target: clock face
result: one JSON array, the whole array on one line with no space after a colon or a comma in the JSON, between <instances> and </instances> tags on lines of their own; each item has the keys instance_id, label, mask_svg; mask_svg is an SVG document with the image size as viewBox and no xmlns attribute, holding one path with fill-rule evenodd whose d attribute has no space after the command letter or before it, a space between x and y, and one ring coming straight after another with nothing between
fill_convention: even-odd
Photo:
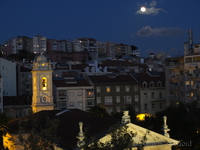
<instances>
[{"instance_id":1,"label":"clock face","mask_svg":"<svg viewBox=\"0 0 200 150\"><path fill-rule=\"evenodd\" d=\"M43 97L42 100L44 103L46 101L46 97Z\"/></svg>"}]
</instances>

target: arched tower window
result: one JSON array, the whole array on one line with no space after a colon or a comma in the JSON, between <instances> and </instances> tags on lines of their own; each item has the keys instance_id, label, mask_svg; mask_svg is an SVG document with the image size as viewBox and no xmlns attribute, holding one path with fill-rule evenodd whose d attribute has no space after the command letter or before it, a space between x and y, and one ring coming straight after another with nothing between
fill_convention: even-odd
<instances>
[{"instance_id":1,"label":"arched tower window","mask_svg":"<svg viewBox=\"0 0 200 150\"><path fill-rule=\"evenodd\" d=\"M48 78L44 77L42 79L42 90L47 90L47 79Z\"/></svg>"}]
</instances>

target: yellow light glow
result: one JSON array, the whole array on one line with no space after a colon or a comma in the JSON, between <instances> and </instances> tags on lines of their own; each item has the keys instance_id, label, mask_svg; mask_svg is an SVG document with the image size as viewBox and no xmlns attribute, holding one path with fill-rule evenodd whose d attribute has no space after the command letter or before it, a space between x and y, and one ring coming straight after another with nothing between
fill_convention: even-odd
<instances>
[{"instance_id":1,"label":"yellow light glow","mask_svg":"<svg viewBox=\"0 0 200 150\"><path fill-rule=\"evenodd\" d=\"M43 77L42 80L42 90L47 90L47 78Z\"/></svg>"},{"instance_id":2,"label":"yellow light glow","mask_svg":"<svg viewBox=\"0 0 200 150\"><path fill-rule=\"evenodd\" d=\"M145 117L150 117L150 114L139 114L136 116L137 120L142 121L146 120L145 119Z\"/></svg>"},{"instance_id":3,"label":"yellow light glow","mask_svg":"<svg viewBox=\"0 0 200 150\"><path fill-rule=\"evenodd\" d=\"M110 92L110 87L107 87L106 90L106 92Z\"/></svg>"}]
</instances>

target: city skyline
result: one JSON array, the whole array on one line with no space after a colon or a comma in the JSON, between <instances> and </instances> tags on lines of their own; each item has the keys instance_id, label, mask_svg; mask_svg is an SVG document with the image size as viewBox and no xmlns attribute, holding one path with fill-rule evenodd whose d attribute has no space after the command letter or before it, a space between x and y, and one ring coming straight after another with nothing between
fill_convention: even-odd
<instances>
[{"instance_id":1,"label":"city skyline","mask_svg":"<svg viewBox=\"0 0 200 150\"><path fill-rule=\"evenodd\" d=\"M111 41L117 44L122 43L129 45L135 45L141 52L141 56L147 56L150 52L159 53L164 52L173 55L183 54L183 44L188 38L187 31L189 27L193 30L194 44L200 43L200 29L198 28L199 22L197 19L199 14L194 11L199 9L200 3L198 0L191 1L187 0L177 1L149 0L123 1L119 0L113 1L109 0L103 1L93 1L89 0L85 1L78 0L70 1L62 0L58 1L50 0L48 2L43 0L41 1L37 0L29 2L24 0L18 1L11 0L9 1L1 1L0 3L2 7L0 17L3 22L1 25L0 34L0 45L12 37L23 36L33 37L39 34L48 38L49 39L59 39L57 40L66 39L72 40L75 38L81 38L83 37L94 38L99 41ZM140 7L145 7L146 11L144 12L140 11Z\"/></svg>"}]
</instances>

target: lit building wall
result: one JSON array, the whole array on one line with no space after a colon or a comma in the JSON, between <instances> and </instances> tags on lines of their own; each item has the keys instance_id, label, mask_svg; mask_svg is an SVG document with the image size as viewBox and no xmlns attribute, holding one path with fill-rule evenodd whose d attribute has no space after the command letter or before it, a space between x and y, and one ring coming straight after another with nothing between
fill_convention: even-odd
<instances>
[{"instance_id":1,"label":"lit building wall","mask_svg":"<svg viewBox=\"0 0 200 150\"><path fill-rule=\"evenodd\" d=\"M3 96L16 96L17 94L17 90L16 86L17 88L16 82L17 84L16 77L16 63L14 62L12 62L2 58L0 58L0 73L2 78L3 84Z\"/></svg>"}]
</instances>

